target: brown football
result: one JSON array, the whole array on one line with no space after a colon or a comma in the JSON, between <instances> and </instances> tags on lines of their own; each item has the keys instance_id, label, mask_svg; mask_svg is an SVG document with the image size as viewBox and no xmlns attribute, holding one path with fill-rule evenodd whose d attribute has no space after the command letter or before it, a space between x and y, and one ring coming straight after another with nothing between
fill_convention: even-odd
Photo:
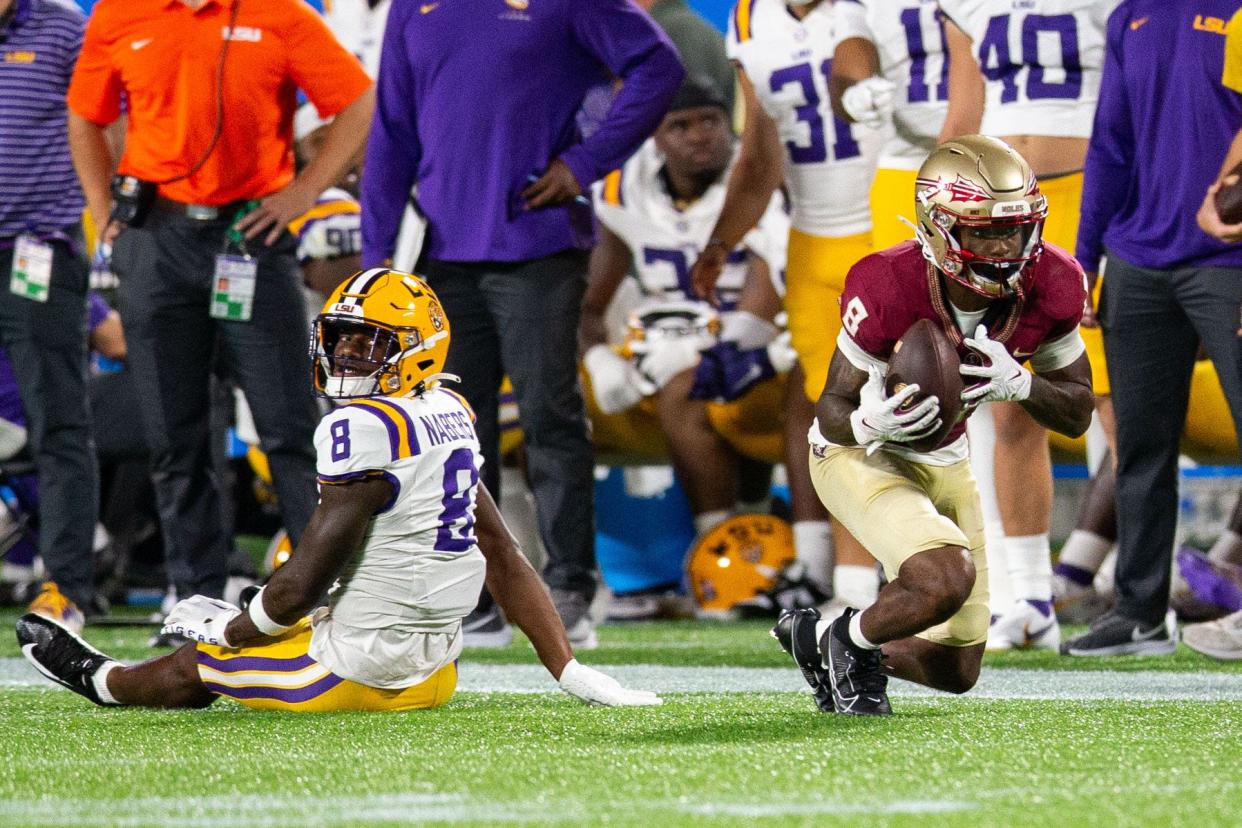
<instances>
[{"instance_id":1,"label":"brown football","mask_svg":"<svg viewBox=\"0 0 1242 828\"><path fill-rule=\"evenodd\" d=\"M1225 176L1224 181L1229 182L1222 185L1215 195L1215 204L1221 220L1226 224L1236 224L1242 221L1242 164L1239 164Z\"/></svg>"},{"instance_id":2,"label":"brown football","mask_svg":"<svg viewBox=\"0 0 1242 828\"><path fill-rule=\"evenodd\" d=\"M941 425L934 433L920 440L906 443L908 447L918 451L929 451L937 447L957 423L962 408L961 395L963 388L959 357L953 345L939 324L931 319L921 319L910 326L896 344L888 365L885 383L886 393L890 396L910 384L917 384L920 390L907 407L930 395L939 397Z\"/></svg>"}]
</instances>

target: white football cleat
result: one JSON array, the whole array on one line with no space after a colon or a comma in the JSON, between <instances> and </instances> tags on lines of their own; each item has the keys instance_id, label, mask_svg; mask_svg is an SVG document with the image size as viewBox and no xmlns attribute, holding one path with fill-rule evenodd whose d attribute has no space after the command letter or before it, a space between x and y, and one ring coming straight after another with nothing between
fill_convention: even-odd
<instances>
[{"instance_id":1,"label":"white football cleat","mask_svg":"<svg viewBox=\"0 0 1242 828\"><path fill-rule=\"evenodd\" d=\"M1058 650L1060 643L1060 629L1055 615L1050 608L1047 614L1029 600L1018 600L1009 609L993 621L989 629L988 640L985 649L989 651L1000 651L1014 649Z\"/></svg>"}]
</instances>

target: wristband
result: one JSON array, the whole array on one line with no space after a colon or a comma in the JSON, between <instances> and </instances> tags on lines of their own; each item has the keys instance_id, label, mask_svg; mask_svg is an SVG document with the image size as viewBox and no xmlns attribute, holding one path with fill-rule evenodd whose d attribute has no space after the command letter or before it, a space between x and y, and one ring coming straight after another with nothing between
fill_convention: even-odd
<instances>
[{"instance_id":1,"label":"wristband","mask_svg":"<svg viewBox=\"0 0 1242 828\"><path fill-rule=\"evenodd\" d=\"M268 636L277 636L289 630L293 625L282 625L275 621L264 611L262 599L266 588L263 588L253 598L250 602L247 610L251 620L259 631Z\"/></svg>"}]
</instances>

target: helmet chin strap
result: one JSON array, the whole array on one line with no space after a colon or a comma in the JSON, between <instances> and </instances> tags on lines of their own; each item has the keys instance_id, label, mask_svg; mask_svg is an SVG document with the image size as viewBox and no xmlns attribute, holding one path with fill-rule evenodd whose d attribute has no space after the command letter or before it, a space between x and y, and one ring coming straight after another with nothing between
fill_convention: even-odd
<instances>
[{"instance_id":1,"label":"helmet chin strap","mask_svg":"<svg viewBox=\"0 0 1242 828\"><path fill-rule=\"evenodd\" d=\"M936 262L933 250L929 239L925 232L922 228L901 215L897 215L897 219L911 229L915 235L915 240L919 243L923 257L934 266L936 266Z\"/></svg>"}]
</instances>

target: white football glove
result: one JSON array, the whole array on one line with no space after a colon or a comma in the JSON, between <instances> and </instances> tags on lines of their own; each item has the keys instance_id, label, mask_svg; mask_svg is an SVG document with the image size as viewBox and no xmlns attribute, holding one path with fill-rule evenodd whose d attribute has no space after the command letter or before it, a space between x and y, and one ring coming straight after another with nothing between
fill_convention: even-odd
<instances>
[{"instance_id":1,"label":"white football glove","mask_svg":"<svg viewBox=\"0 0 1242 828\"><path fill-rule=\"evenodd\" d=\"M932 394L907 411L897 410L919 392L919 386L912 383L890 397L885 398L884 377L876 366L868 366L869 379L861 388L859 407L849 416L856 444L867 447L867 455L871 455L885 442L908 442L920 439L934 432L941 425L939 399Z\"/></svg>"},{"instance_id":2,"label":"white football glove","mask_svg":"<svg viewBox=\"0 0 1242 828\"><path fill-rule=\"evenodd\" d=\"M700 358L700 348L703 343L699 336L685 336L676 338L660 339L649 344L639 360L638 367L645 378L649 380L650 394L662 388L675 376L697 365Z\"/></svg>"},{"instance_id":3,"label":"white football glove","mask_svg":"<svg viewBox=\"0 0 1242 828\"><path fill-rule=\"evenodd\" d=\"M241 614L241 609L224 601L200 595L195 595L177 603L165 619L161 633L167 635L179 635L191 640L223 647L230 647L225 637L225 629L231 620Z\"/></svg>"},{"instance_id":4,"label":"white football glove","mask_svg":"<svg viewBox=\"0 0 1242 828\"><path fill-rule=\"evenodd\" d=\"M627 689L613 678L599 671L583 665L574 659L565 666L559 680L559 685L562 690L590 705L615 706L649 706L662 704L662 700L654 693L649 691Z\"/></svg>"},{"instance_id":5,"label":"white football glove","mask_svg":"<svg viewBox=\"0 0 1242 828\"><path fill-rule=\"evenodd\" d=\"M1032 380L1032 374L1012 357L1003 345L988 338L986 327L979 325L973 338L965 338L964 344L985 359L985 365L972 365L964 363L960 366L960 373L969 377L981 377L985 382L969 386L961 394L962 401L969 406L995 401L1021 401L1029 398Z\"/></svg>"},{"instance_id":6,"label":"white football glove","mask_svg":"<svg viewBox=\"0 0 1242 828\"><path fill-rule=\"evenodd\" d=\"M881 128L891 116L893 112L895 83L880 76L873 76L855 83L847 88L841 98L842 109L856 122L872 128Z\"/></svg>"},{"instance_id":7,"label":"white football glove","mask_svg":"<svg viewBox=\"0 0 1242 828\"><path fill-rule=\"evenodd\" d=\"M778 374L787 373L793 366L797 359L797 355L791 344L791 335L789 331L783 331L766 346L767 355L773 367Z\"/></svg>"},{"instance_id":8,"label":"white football glove","mask_svg":"<svg viewBox=\"0 0 1242 828\"><path fill-rule=\"evenodd\" d=\"M592 393L599 408L604 414L616 414L627 410L637 404L643 397L643 378L632 362L616 353L606 344L597 344L589 349L584 356L584 366L591 380Z\"/></svg>"}]
</instances>

